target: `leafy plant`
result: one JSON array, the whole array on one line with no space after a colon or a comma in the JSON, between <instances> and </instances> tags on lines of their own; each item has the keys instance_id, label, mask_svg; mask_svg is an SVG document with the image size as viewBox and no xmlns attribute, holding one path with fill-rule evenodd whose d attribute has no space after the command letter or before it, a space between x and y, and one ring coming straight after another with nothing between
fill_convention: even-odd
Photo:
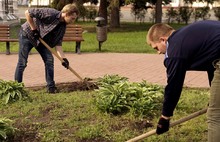
<instances>
[{"instance_id":1,"label":"leafy plant","mask_svg":"<svg viewBox=\"0 0 220 142\"><path fill-rule=\"evenodd\" d=\"M122 77L116 74L117 75L105 75L101 78L98 78L97 83L98 81L99 86L112 85L116 83L123 82L128 80L128 78L124 77Z\"/></svg>"},{"instance_id":2,"label":"leafy plant","mask_svg":"<svg viewBox=\"0 0 220 142\"><path fill-rule=\"evenodd\" d=\"M18 100L24 99L28 98L28 94L26 90L24 89L24 85L23 83L19 83L16 81L8 81L0 80L0 98L4 100L6 104L14 102Z\"/></svg>"},{"instance_id":3,"label":"leafy plant","mask_svg":"<svg viewBox=\"0 0 220 142\"><path fill-rule=\"evenodd\" d=\"M0 140L5 140L9 137L13 135L16 129L12 126L12 120L4 118L0 118Z\"/></svg>"},{"instance_id":4,"label":"leafy plant","mask_svg":"<svg viewBox=\"0 0 220 142\"><path fill-rule=\"evenodd\" d=\"M141 83L129 83L126 78L124 81L120 80L121 81L117 80L124 77L119 77L118 75L116 80L115 76L111 76L109 75L107 80L106 82L106 78L104 78L104 82L100 88L99 86L99 90L96 90L98 94L98 95L95 101L98 108L100 111L115 114L120 114L125 113L130 111L133 115L142 117L145 115L154 114L154 111L158 109L161 104L162 98L162 88L156 85L152 85L147 83L146 81L142 81ZM112 78L115 80L111 81L111 79Z\"/></svg>"}]
</instances>

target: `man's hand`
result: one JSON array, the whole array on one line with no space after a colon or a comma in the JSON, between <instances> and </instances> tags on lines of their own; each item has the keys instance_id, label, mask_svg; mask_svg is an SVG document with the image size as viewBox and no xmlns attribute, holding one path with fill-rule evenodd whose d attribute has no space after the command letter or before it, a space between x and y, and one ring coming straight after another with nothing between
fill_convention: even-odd
<instances>
[{"instance_id":1,"label":"man's hand","mask_svg":"<svg viewBox=\"0 0 220 142\"><path fill-rule=\"evenodd\" d=\"M169 129L170 123L170 119L165 119L164 117L160 117L160 119L159 119L156 131L157 134L161 134L167 132Z\"/></svg>"},{"instance_id":2,"label":"man's hand","mask_svg":"<svg viewBox=\"0 0 220 142\"><path fill-rule=\"evenodd\" d=\"M64 63L63 61L62 64L65 68L67 68L68 70L69 66L69 60L68 62L67 58L63 58Z\"/></svg>"},{"instance_id":3,"label":"man's hand","mask_svg":"<svg viewBox=\"0 0 220 142\"><path fill-rule=\"evenodd\" d=\"M40 34L38 30L36 29L34 30L32 30L33 37L37 40L40 38Z\"/></svg>"}]
</instances>

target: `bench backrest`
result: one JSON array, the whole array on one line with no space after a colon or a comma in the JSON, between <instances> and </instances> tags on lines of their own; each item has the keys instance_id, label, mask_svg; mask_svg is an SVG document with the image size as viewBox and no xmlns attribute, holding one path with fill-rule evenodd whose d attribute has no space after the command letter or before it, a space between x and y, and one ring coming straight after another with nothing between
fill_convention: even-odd
<instances>
[{"instance_id":1,"label":"bench backrest","mask_svg":"<svg viewBox=\"0 0 220 142\"><path fill-rule=\"evenodd\" d=\"M65 34L63 40L64 41L84 41L83 37L82 36L83 30L81 25L77 25L69 24L71 25L67 25Z\"/></svg>"},{"instance_id":2,"label":"bench backrest","mask_svg":"<svg viewBox=\"0 0 220 142\"><path fill-rule=\"evenodd\" d=\"M10 37L10 30L9 25L0 25L0 38L3 39L9 39Z\"/></svg>"},{"instance_id":3,"label":"bench backrest","mask_svg":"<svg viewBox=\"0 0 220 142\"><path fill-rule=\"evenodd\" d=\"M84 41L83 37L82 36L83 31L82 26L78 25L76 25L70 24L72 25L67 25L66 31L64 36L63 41ZM0 39L9 39L10 37L10 26L8 25L1 25L0 23Z\"/></svg>"}]
</instances>

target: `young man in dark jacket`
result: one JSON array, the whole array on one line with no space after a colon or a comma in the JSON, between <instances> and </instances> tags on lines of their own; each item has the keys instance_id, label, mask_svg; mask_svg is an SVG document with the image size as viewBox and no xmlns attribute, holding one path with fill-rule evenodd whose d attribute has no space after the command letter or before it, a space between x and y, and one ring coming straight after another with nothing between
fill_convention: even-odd
<instances>
[{"instance_id":1,"label":"young man in dark jacket","mask_svg":"<svg viewBox=\"0 0 220 142\"><path fill-rule=\"evenodd\" d=\"M164 99L162 113L157 126L156 134L161 134L169 130L170 118L173 114L175 108L179 100L181 93L186 73L186 71L190 70L201 71L207 71L209 82L211 86L211 93L210 97L208 110L207 114L208 124L208 142L216 142L220 140L220 60L220 21L201 21L189 25L182 28L178 30L174 30L173 28L168 25L164 24L156 24L151 27L148 32L147 37L147 43L153 47L159 53L165 54L164 64L167 69L167 84L165 88Z\"/></svg>"},{"instance_id":2,"label":"young man in dark jacket","mask_svg":"<svg viewBox=\"0 0 220 142\"><path fill-rule=\"evenodd\" d=\"M62 49L62 40L66 29L66 25L74 22L78 15L78 11L77 7L73 4L69 4L64 6L62 10L60 11L50 8L32 8L25 11L26 21L21 27L21 30L19 36L19 52L18 57L19 57L15 73L15 80L22 83L23 73L26 67L29 53L34 46L41 56L45 65L45 76L47 84L48 92L51 93L56 93L56 90L54 78L54 59L52 54L41 42L40 44L39 38L41 38L51 47L55 47L57 54L65 61L61 64L68 69L69 65L69 62L65 56Z\"/></svg>"}]
</instances>

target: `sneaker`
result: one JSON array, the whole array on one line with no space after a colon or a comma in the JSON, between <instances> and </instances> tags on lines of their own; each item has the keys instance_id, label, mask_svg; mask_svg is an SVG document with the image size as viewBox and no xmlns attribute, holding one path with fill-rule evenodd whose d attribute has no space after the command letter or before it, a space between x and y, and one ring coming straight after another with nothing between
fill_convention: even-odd
<instances>
[{"instance_id":1,"label":"sneaker","mask_svg":"<svg viewBox=\"0 0 220 142\"><path fill-rule=\"evenodd\" d=\"M56 87L51 87L49 88L48 89L48 93L53 94L58 93L58 91Z\"/></svg>"}]
</instances>

